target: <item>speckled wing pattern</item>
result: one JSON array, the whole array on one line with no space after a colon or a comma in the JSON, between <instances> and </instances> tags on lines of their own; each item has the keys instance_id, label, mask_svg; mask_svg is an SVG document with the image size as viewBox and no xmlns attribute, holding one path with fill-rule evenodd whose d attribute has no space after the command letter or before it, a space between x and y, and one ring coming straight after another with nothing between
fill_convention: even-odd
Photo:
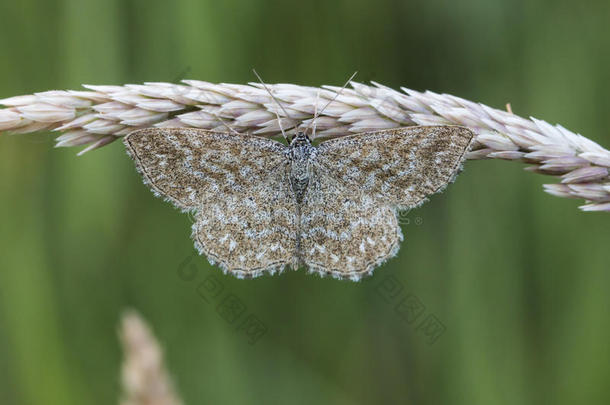
<instances>
[{"instance_id":1,"label":"speckled wing pattern","mask_svg":"<svg viewBox=\"0 0 610 405\"><path fill-rule=\"evenodd\" d=\"M282 270L284 266L291 264L295 256L296 240L296 206L287 175L287 163L284 156L285 146L276 141L253 136L214 132L198 129L159 129L152 128L136 131L127 136L124 142L146 184L159 196L165 197L181 210L196 212L192 233L198 251L224 270L241 277L255 277L263 271L273 272Z\"/></svg>"},{"instance_id":2,"label":"speckled wing pattern","mask_svg":"<svg viewBox=\"0 0 610 405\"><path fill-rule=\"evenodd\" d=\"M397 211L418 206L430 195L443 189L457 175L473 136L469 129L453 126L432 126L428 127L407 127L353 135L323 142L316 147L311 162L308 185L302 202L298 204L290 182L290 161L285 152L290 148L276 141L253 136L214 132L198 129L147 129L137 131L127 136L124 142L145 182L156 194L166 198L182 210L196 212L192 235L199 252L223 269L239 277L255 277L266 271L272 273L289 266L295 269L303 265L311 271L341 279L358 280L396 253L403 238L397 218Z\"/></svg>"},{"instance_id":3,"label":"speckled wing pattern","mask_svg":"<svg viewBox=\"0 0 610 405\"><path fill-rule=\"evenodd\" d=\"M360 279L363 275L369 275L379 265L396 254L403 238L397 218L397 210L415 207L424 202L426 197L443 189L456 175L464 159L473 135L468 129L455 126L431 126L427 127L407 127L353 135L323 142L318 146L311 183L301 208L300 251L300 260L312 270L338 278Z\"/></svg>"},{"instance_id":4,"label":"speckled wing pattern","mask_svg":"<svg viewBox=\"0 0 610 405\"><path fill-rule=\"evenodd\" d=\"M457 126L416 126L391 129L368 133L356 134L323 142L319 145L316 162L327 169L329 175L353 191L369 195L375 200L402 209L413 208L425 202L427 196L440 191L449 184L458 173L473 136L472 132L466 128Z\"/></svg>"},{"instance_id":5,"label":"speckled wing pattern","mask_svg":"<svg viewBox=\"0 0 610 405\"><path fill-rule=\"evenodd\" d=\"M372 272L374 268L396 254L403 238L394 208L384 204L380 204L369 195L355 192L332 177L327 168L315 164L307 193L300 208L299 260L311 271L341 279L348 278L355 281Z\"/></svg>"}]
</instances>

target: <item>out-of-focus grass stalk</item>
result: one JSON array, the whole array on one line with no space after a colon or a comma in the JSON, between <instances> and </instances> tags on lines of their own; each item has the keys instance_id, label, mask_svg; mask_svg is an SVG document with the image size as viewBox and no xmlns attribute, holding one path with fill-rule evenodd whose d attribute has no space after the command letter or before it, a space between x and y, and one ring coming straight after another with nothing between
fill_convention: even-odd
<instances>
[{"instance_id":1,"label":"out-of-focus grass stalk","mask_svg":"<svg viewBox=\"0 0 610 405\"><path fill-rule=\"evenodd\" d=\"M163 362L162 351L159 344L143 319L136 312L129 310L123 316L120 331L120 337L124 352L124 362L122 368L122 376L123 396L121 400L121 405L181 405L182 402L175 393L171 380Z\"/></svg>"}]
</instances>

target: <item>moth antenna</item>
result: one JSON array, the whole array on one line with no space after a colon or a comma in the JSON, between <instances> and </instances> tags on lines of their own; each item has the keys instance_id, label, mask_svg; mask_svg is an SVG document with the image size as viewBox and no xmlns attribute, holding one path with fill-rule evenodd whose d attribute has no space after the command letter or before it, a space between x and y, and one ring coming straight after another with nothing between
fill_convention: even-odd
<instances>
[{"instance_id":1,"label":"moth antenna","mask_svg":"<svg viewBox=\"0 0 610 405\"><path fill-rule=\"evenodd\" d=\"M218 120L220 120L223 125L231 132L238 135L242 135L241 134L227 124L218 114L214 114Z\"/></svg>"},{"instance_id":2,"label":"moth antenna","mask_svg":"<svg viewBox=\"0 0 610 405\"><path fill-rule=\"evenodd\" d=\"M323 108L320 112L321 115L327 107L339 96L351 81L356 76L358 72L356 70L351 76L345 83L339 91Z\"/></svg>"},{"instance_id":3,"label":"moth antenna","mask_svg":"<svg viewBox=\"0 0 610 405\"><path fill-rule=\"evenodd\" d=\"M259 74L257 73L255 69L251 69L265 89L269 94L275 102L289 119L292 119L286 110L276 98L272 93L268 87L263 81ZM278 120L278 123L283 136L288 143L290 141L289 140L282 126L281 121L281 120L278 113L276 112L275 114Z\"/></svg>"},{"instance_id":4,"label":"moth antenna","mask_svg":"<svg viewBox=\"0 0 610 405\"><path fill-rule=\"evenodd\" d=\"M316 100L314 110L314 115L312 123L313 124L312 133L312 138L310 139L315 139L316 127L316 121L318 114L318 106L320 91L318 88L316 95Z\"/></svg>"},{"instance_id":5,"label":"moth antenna","mask_svg":"<svg viewBox=\"0 0 610 405\"><path fill-rule=\"evenodd\" d=\"M276 112L275 111L276 118L277 116L278 124L283 135L285 139L286 140L288 141L287 137L283 128L279 114Z\"/></svg>"},{"instance_id":6,"label":"moth antenna","mask_svg":"<svg viewBox=\"0 0 610 405\"><path fill-rule=\"evenodd\" d=\"M317 115L321 115L325 110L343 91L346 87L357 74L359 72L355 71L342 87L336 94L322 109ZM315 122L316 115L314 115L314 119L307 127L305 131L306 132ZM317 110L317 99L316 101L316 112ZM319 96L319 91L318 94Z\"/></svg>"}]
</instances>

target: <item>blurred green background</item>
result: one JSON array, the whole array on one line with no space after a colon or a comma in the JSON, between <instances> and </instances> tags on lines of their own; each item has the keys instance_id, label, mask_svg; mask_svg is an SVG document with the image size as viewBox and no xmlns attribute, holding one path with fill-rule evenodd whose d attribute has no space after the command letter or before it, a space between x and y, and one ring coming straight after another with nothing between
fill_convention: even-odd
<instances>
[{"instance_id":1,"label":"blurred green background","mask_svg":"<svg viewBox=\"0 0 610 405\"><path fill-rule=\"evenodd\" d=\"M189 218L153 196L142 183L120 142L76 158L77 149L53 149L51 133L0 137L0 404L114 404L120 394L119 371L122 356L116 333L122 310L135 307L150 323L165 348L168 365L186 404L540 404L610 404L610 270L610 214L578 212L578 202L544 195L541 185L553 179L524 172L518 163L487 161L469 162L455 184L421 208L410 213L400 254L363 283L341 282L298 272L246 281L223 275L200 257L192 258L198 272L194 281L183 281L176 270L193 252ZM250 70L255 67L268 82L340 85L357 69L361 83L372 79L389 86L446 92L501 108L509 101L515 113L558 123L609 147L610 41L610 2L603 0L581 2L548 0L283 1L21 0L0 2L0 98L52 89L79 89L80 84L121 84L189 78L217 82L242 83L255 80ZM254 344L197 295L196 285L211 273L265 325L268 332ZM412 293L447 328L433 345L415 324L406 322L380 293L380 283L397 280L405 287L398 299Z\"/></svg>"}]
</instances>

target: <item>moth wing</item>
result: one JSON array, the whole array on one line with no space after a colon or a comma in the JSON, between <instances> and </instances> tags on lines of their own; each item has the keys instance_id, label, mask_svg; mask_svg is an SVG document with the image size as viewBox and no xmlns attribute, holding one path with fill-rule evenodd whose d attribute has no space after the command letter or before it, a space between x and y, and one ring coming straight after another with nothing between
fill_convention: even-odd
<instances>
[{"instance_id":1,"label":"moth wing","mask_svg":"<svg viewBox=\"0 0 610 405\"><path fill-rule=\"evenodd\" d=\"M296 206L289 187L286 162L284 155L285 146L272 140L253 136L213 132L199 129L160 129L152 128L133 132L125 138L124 142L145 182L157 195L165 198L184 211L196 211L192 234L197 249L224 270L240 277L258 276L263 271L274 272L293 262L296 248Z\"/></svg>"},{"instance_id":2,"label":"moth wing","mask_svg":"<svg viewBox=\"0 0 610 405\"><path fill-rule=\"evenodd\" d=\"M330 174L355 192L360 192L403 209L417 206L424 202L427 196L440 191L454 179L461 167L474 134L466 128L457 126L413 126L352 135L322 142L318 148L317 162L326 168Z\"/></svg>"},{"instance_id":3,"label":"moth wing","mask_svg":"<svg viewBox=\"0 0 610 405\"><path fill-rule=\"evenodd\" d=\"M128 153L135 163L137 169L143 177L145 184L149 186L156 195L165 198L184 211L194 210L204 202L214 198L220 193L241 192L260 181L276 174L270 170L282 162L284 146L276 141L254 136L231 134L191 128L149 128L132 132L123 140Z\"/></svg>"},{"instance_id":4,"label":"moth wing","mask_svg":"<svg viewBox=\"0 0 610 405\"><path fill-rule=\"evenodd\" d=\"M195 216L196 221L192 228L192 237L199 252L207 256L211 263L219 265L223 270L241 278L249 278L259 276L264 272L273 273L283 271L287 265L297 269L297 207L288 179L287 166L281 165L275 169L278 173L243 193L219 194L217 198L207 202Z\"/></svg>"},{"instance_id":5,"label":"moth wing","mask_svg":"<svg viewBox=\"0 0 610 405\"><path fill-rule=\"evenodd\" d=\"M395 208L378 202L366 194L354 192L343 185L330 175L325 167L314 164L307 191L302 202L299 229L299 260L312 271L342 279L350 279L355 281L366 275L370 275L375 268L397 253L402 237L401 231L397 218Z\"/></svg>"}]
</instances>

